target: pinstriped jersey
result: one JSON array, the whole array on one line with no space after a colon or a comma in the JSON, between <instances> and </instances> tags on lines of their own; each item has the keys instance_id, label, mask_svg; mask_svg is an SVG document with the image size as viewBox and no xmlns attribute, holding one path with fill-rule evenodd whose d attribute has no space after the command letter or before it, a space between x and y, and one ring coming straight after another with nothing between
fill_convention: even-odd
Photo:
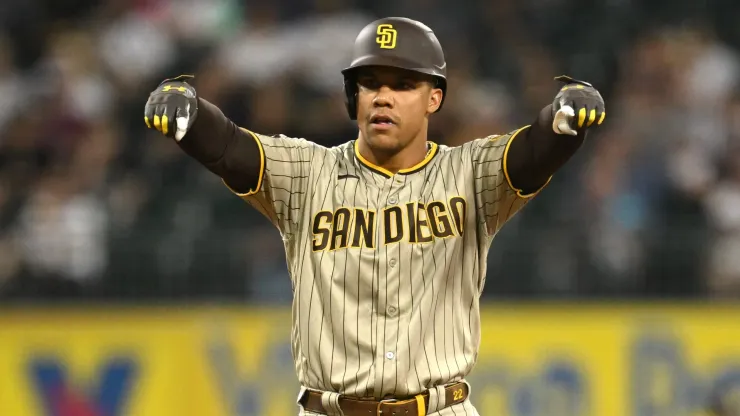
<instances>
[{"instance_id":1,"label":"pinstriped jersey","mask_svg":"<svg viewBox=\"0 0 740 416\"><path fill-rule=\"evenodd\" d=\"M480 340L479 299L485 280L487 253L495 233L531 198L512 188L505 164L509 144L523 128L508 134L477 139L455 148L429 142L427 156L417 165L394 174L367 161L358 151L356 140L329 149L303 139L250 133L260 147L261 171L256 189L239 196L275 224L283 238L293 290L292 320L292 351L300 384L308 388L362 397L408 396L434 386L464 379L475 363Z\"/></svg>"}]
</instances>

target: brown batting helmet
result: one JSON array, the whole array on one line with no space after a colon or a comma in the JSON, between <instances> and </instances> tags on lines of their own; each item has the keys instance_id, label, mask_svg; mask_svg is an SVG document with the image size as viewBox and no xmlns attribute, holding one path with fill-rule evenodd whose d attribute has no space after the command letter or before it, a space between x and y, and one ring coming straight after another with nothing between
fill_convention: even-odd
<instances>
[{"instance_id":1,"label":"brown batting helmet","mask_svg":"<svg viewBox=\"0 0 740 416\"><path fill-rule=\"evenodd\" d=\"M443 97L437 112L442 106L446 92L447 85L446 78L446 65L443 50L435 34L429 27L418 21L401 17L387 17L373 22L364 27L356 38L354 47L353 58L350 66L342 70L347 110L351 119L355 121L357 110L356 101L357 87L354 73L357 68L369 66L387 66L405 69L433 76L437 82L436 87L443 91Z\"/></svg>"}]
</instances>

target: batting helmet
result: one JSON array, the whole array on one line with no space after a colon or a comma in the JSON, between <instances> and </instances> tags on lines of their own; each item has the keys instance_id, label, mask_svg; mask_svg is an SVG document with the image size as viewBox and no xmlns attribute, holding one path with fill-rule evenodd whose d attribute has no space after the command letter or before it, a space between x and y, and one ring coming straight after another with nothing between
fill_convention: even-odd
<instances>
[{"instance_id":1,"label":"batting helmet","mask_svg":"<svg viewBox=\"0 0 740 416\"><path fill-rule=\"evenodd\" d=\"M442 47L433 31L422 23L411 19L399 17L389 17L374 21L363 28L355 40L353 58L350 66L342 70L347 110L351 119L355 121L357 113L357 87L354 73L357 68L369 66L387 66L405 69L433 76L437 82L436 87L442 89L443 93L442 101L437 111L442 107L446 93L446 64Z\"/></svg>"}]
</instances>

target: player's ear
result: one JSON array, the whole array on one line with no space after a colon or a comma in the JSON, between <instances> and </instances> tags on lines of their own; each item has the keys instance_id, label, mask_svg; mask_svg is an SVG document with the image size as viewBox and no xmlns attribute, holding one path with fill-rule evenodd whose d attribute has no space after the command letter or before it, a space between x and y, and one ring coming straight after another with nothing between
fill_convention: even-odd
<instances>
[{"instance_id":1,"label":"player's ear","mask_svg":"<svg viewBox=\"0 0 740 416\"><path fill-rule=\"evenodd\" d=\"M436 88L432 86L429 96L427 112L430 114L436 112L440 106L442 101L443 93L440 88Z\"/></svg>"}]
</instances>

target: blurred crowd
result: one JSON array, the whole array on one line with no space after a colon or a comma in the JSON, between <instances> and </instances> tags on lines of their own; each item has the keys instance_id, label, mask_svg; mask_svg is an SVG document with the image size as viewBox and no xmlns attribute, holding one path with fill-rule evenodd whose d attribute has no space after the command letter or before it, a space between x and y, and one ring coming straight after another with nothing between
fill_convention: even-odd
<instances>
[{"instance_id":1,"label":"blurred crowd","mask_svg":"<svg viewBox=\"0 0 740 416\"><path fill-rule=\"evenodd\" d=\"M379 16L398 15L421 20L435 31L447 54L450 92L443 111L431 119L431 140L451 146L530 123L558 90L552 78L563 73L592 82L605 95L607 121L542 193L507 225L491 246L486 299L535 298L731 297L740 295L740 28L737 24L740 2L703 0L471 0L460 2L433 0L4 0L0 6L0 296L3 300L110 299L131 301L218 300L283 303L292 297L282 244L276 229L170 141L144 128L143 109L149 93L163 78L194 72L198 94L219 106L235 123L265 134L282 133L331 146L356 138L356 129L344 111L340 70L349 62L353 40L362 27Z\"/></svg>"}]
</instances>

